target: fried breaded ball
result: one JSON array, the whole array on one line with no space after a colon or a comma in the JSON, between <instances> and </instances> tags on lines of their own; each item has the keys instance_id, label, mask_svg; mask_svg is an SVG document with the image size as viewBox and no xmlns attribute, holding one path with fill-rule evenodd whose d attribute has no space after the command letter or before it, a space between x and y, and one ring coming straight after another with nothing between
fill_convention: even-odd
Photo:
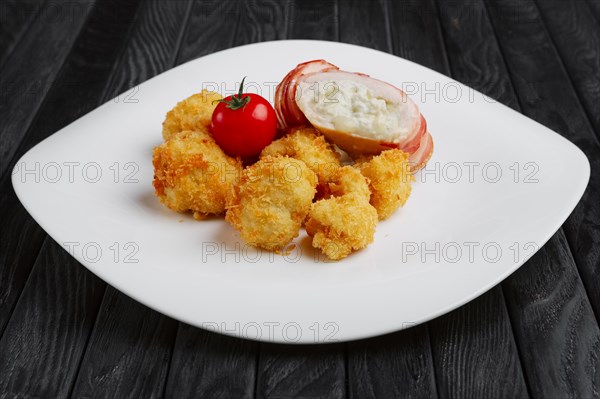
<instances>
[{"instance_id":1,"label":"fried breaded ball","mask_svg":"<svg viewBox=\"0 0 600 399\"><path fill-rule=\"evenodd\" d=\"M207 133L194 131L184 131L175 134L171 139L159 146L155 147L153 154L154 176L153 184L156 194L162 203L171 209L178 212L193 211L195 219L201 219L211 214L221 214L225 211L227 195L233 185L238 182L241 171L241 162L226 155L215 142L213 138Z\"/></svg>"},{"instance_id":2,"label":"fried breaded ball","mask_svg":"<svg viewBox=\"0 0 600 399\"><path fill-rule=\"evenodd\" d=\"M312 127L299 127L293 129L286 135L264 148L260 155L261 158L271 155L285 155L302 161L316 174L321 185L326 183L333 172L341 165L339 153L334 148L317 130Z\"/></svg>"},{"instance_id":3,"label":"fried breaded ball","mask_svg":"<svg viewBox=\"0 0 600 399\"><path fill-rule=\"evenodd\" d=\"M316 176L312 170L308 168L304 162L285 156L266 156L244 170L241 177L239 185L235 186L227 206L226 220L240 232L242 238L251 245L274 251L280 250L297 236L302 223L309 211L316 189Z\"/></svg>"},{"instance_id":4,"label":"fried breaded ball","mask_svg":"<svg viewBox=\"0 0 600 399\"><path fill-rule=\"evenodd\" d=\"M322 198L337 197L350 193L354 193L358 194L368 202L370 199L371 194L369 186L369 180L355 167L347 165L347 166L340 167L332 173L322 193Z\"/></svg>"},{"instance_id":5,"label":"fried breaded ball","mask_svg":"<svg viewBox=\"0 0 600 399\"><path fill-rule=\"evenodd\" d=\"M319 200L313 204L305 224L307 234L312 237L312 246L321 250L330 260L339 260L347 256L352 252L364 248L373 241L378 218L377 212L360 193L350 193L342 196Z\"/></svg>"},{"instance_id":6,"label":"fried breaded ball","mask_svg":"<svg viewBox=\"0 0 600 399\"><path fill-rule=\"evenodd\" d=\"M201 92L193 95L179 102L173 109L168 112L164 121L162 134L165 141L170 139L176 133L187 130L209 132L213 112L218 103L212 103L216 100L223 99L219 93L204 90Z\"/></svg>"},{"instance_id":7,"label":"fried breaded ball","mask_svg":"<svg viewBox=\"0 0 600 399\"><path fill-rule=\"evenodd\" d=\"M380 220L388 218L396 209L405 204L411 192L411 184L414 178L410 172L408 161L408 154L398 149L389 149L375 156L363 157L356 160L355 166L360 170L363 175L369 179L369 185L371 193L370 203L374 206L377 211Z\"/></svg>"}]
</instances>

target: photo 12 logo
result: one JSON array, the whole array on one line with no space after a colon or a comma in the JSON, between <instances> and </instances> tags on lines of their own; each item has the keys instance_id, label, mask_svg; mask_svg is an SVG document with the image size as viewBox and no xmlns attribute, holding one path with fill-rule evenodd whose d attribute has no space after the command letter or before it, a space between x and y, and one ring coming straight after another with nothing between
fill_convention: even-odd
<instances>
[{"instance_id":1,"label":"photo 12 logo","mask_svg":"<svg viewBox=\"0 0 600 399\"><path fill-rule=\"evenodd\" d=\"M266 321L262 322L203 322L200 327L207 330L223 334L236 336L254 340L259 340L272 342L277 341L282 341L286 343L310 342L317 343L325 343L338 342L337 335L340 329L338 324L334 322L321 322L315 321L307 325L292 321L279 322L273 321Z\"/></svg>"},{"instance_id":2,"label":"photo 12 logo","mask_svg":"<svg viewBox=\"0 0 600 399\"><path fill-rule=\"evenodd\" d=\"M88 183L93 184L105 180L115 183L139 183L138 175L140 168L138 163L129 161L123 162L116 161L112 163L104 165L98 162L93 161L85 162L74 161L48 162L39 162L27 163L23 161L16 164L12 171L12 175L20 179L20 183Z\"/></svg>"},{"instance_id":3,"label":"photo 12 logo","mask_svg":"<svg viewBox=\"0 0 600 399\"><path fill-rule=\"evenodd\" d=\"M244 81L244 93L252 93L257 94L272 102L274 101L276 88L279 82L266 82ZM203 82L201 87L202 91L215 92L219 93L224 97L238 94L241 82L241 81L232 83L224 82Z\"/></svg>"},{"instance_id":4,"label":"photo 12 logo","mask_svg":"<svg viewBox=\"0 0 600 399\"><path fill-rule=\"evenodd\" d=\"M109 260L116 264L124 264L139 263L138 255L140 250L139 243L130 241L122 243L118 242L114 242L109 244L104 244L94 241L83 242L75 241L67 241L62 243L63 248L72 256L78 259L80 258L89 263L97 263L103 259Z\"/></svg>"},{"instance_id":5,"label":"photo 12 logo","mask_svg":"<svg viewBox=\"0 0 600 399\"><path fill-rule=\"evenodd\" d=\"M539 245L534 242L515 242L508 244L502 244L493 241L481 242L473 241L457 242L453 241L445 242L413 242L407 241L401 243L400 254L401 263L406 263L412 260L422 263L434 262L435 263L463 263L494 264L507 257L514 263L525 262L534 254L539 250Z\"/></svg>"},{"instance_id":6,"label":"photo 12 logo","mask_svg":"<svg viewBox=\"0 0 600 399\"><path fill-rule=\"evenodd\" d=\"M438 183L442 182L447 183L497 183L504 179L516 184L535 184L540 182L540 167L538 163L532 161L522 162L517 161L503 164L493 161L486 162L474 161L467 161L457 162L453 161L443 162L430 162L416 175L416 179L422 183L433 182Z\"/></svg>"},{"instance_id":7,"label":"photo 12 logo","mask_svg":"<svg viewBox=\"0 0 600 399\"><path fill-rule=\"evenodd\" d=\"M327 257L323 251L311 247L304 247L294 242L289 243L276 252L259 249L247 243L239 242L232 243L220 242L202 242L201 247L201 262L206 263L210 261L215 261L223 263L249 263L256 264L265 263L269 264L281 262L290 263L297 263L303 258L309 258L312 262L319 263L337 263ZM326 253L333 253L344 250L341 246L332 242L327 244L326 249Z\"/></svg>"}]
</instances>

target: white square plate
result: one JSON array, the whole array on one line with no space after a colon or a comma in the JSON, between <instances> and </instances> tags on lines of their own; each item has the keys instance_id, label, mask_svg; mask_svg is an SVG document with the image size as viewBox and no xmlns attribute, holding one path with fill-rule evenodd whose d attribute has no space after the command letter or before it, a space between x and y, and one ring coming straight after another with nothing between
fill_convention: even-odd
<instances>
[{"instance_id":1,"label":"white square plate","mask_svg":"<svg viewBox=\"0 0 600 399\"><path fill-rule=\"evenodd\" d=\"M13 171L13 187L27 210L46 231L88 269L129 296L165 314L191 324L227 334L266 341L311 343L351 340L395 331L437 317L480 295L507 277L552 236L577 204L589 180L590 168L586 157L576 146L542 125L437 72L389 54L352 45L317 41L277 41L238 47L197 59L160 75L109 102L44 140L22 157ZM312 249L304 231L294 242L297 246L286 256L250 249L222 218L198 222L164 208L153 195L151 150L161 142L161 123L166 112L180 100L207 87L231 95L244 75L249 89L272 100L275 86L297 63L322 57L346 70L363 72L404 89L420 107L435 140L435 150L427 168L417 174L413 192L406 206L378 225L374 244L338 262L329 262Z\"/></svg>"}]
</instances>

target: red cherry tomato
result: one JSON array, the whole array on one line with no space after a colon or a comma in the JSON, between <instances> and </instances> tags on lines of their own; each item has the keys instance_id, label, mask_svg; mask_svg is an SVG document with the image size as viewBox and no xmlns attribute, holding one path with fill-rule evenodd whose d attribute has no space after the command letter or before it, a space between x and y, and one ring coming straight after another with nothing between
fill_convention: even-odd
<instances>
[{"instance_id":1,"label":"red cherry tomato","mask_svg":"<svg viewBox=\"0 0 600 399\"><path fill-rule=\"evenodd\" d=\"M227 97L219 103L213 113L211 127L213 136L218 145L230 156L248 158L257 156L266 146L272 142L276 134L277 122L275 111L271 104L264 98L259 95L251 93L242 94L244 80L241 81L239 94Z\"/></svg>"}]
</instances>

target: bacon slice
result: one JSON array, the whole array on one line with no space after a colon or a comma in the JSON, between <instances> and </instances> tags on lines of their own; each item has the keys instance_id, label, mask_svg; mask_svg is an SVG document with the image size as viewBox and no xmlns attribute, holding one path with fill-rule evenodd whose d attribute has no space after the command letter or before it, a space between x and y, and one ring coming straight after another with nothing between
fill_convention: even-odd
<instances>
[{"instance_id":1,"label":"bacon slice","mask_svg":"<svg viewBox=\"0 0 600 399\"><path fill-rule=\"evenodd\" d=\"M323 60L317 60L300 64L291 71L277 87L275 99L275 107L280 127L285 128L309 123L322 132L328 139L353 156L364 154L377 154L386 149L398 148L410 154L410 160L414 170L421 168L431 155L433 148L433 140L427 129L427 123L416 104L402 90L388 83L375 79L364 74L341 71L338 67Z\"/></svg>"},{"instance_id":2,"label":"bacon slice","mask_svg":"<svg viewBox=\"0 0 600 399\"><path fill-rule=\"evenodd\" d=\"M339 70L338 67L324 60L315 60L306 62L300 64L286 75L276 88L275 95L275 109L278 121L279 127L283 129L308 123L308 121L296 104L296 98L297 84L300 78L307 74L328 70Z\"/></svg>"},{"instance_id":3,"label":"bacon slice","mask_svg":"<svg viewBox=\"0 0 600 399\"><path fill-rule=\"evenodd\" d=\"M424 167L427 162L428 162L432 155L434 146L433 139L430 133L426 131L426 133L422 138L419 145L418 149L414 152L410 154L409 158L409 162L410 168L413 173L420 169Z\"/></svg>"}]
</instances>

